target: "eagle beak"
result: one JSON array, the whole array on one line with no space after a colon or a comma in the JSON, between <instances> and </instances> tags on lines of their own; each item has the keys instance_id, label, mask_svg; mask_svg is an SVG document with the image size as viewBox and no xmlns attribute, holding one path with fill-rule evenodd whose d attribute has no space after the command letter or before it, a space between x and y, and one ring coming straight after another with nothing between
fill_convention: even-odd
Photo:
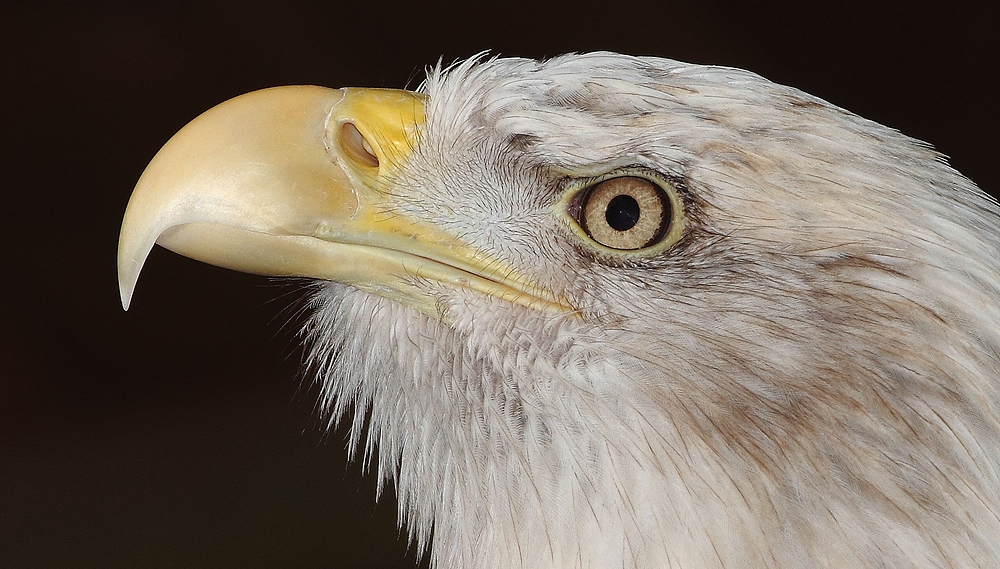
<instances>
[{"instance_id":1,"label":"eagle beak","mask_svg":"<svg viewBox=\"0 0 1000 569\"><path fill-rule=\"evenodd\" d=\"M308 86L269 88L241 96L214 107L185 126L156 154L140 178L126 208L119 241L118 270L122 305L127 311L141 268L154 243L186 256L219 266L262 275L312 277L345 283L396 300L442 319L441 308L417 282L424 278L474 290L533 307L566 311L567 303L519 275L513 268L483 255L447 233L392 212L390 184L418 145L424 118L424 96L407 91L379 89L331 89Z\"/></svg>"}]
</instances>

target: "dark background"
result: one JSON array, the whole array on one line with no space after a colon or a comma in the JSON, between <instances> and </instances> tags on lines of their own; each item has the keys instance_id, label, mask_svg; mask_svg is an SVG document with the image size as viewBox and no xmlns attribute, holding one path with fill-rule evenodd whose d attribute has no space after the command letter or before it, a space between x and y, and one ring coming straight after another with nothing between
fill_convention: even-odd
<instances>
[{"instance_id":1,"label":"dark background","mask_svg":"<svg viewBox=\"0 0 1000 569\"><path fill-rule=\"evenodd\" d=\"M427 64L467 57L487 48L501 54L535 57L602 49L749 68L934 144L987 192L1000 189L996 165L998 48L997 17L983 9L951 3L827 4L804 10L801 2L761 6L756 2L659 2L546 5L539 2L495 2L479 9L431 2L291 2L101 3L83 9L75 3L17 3L0 8L0 165L0 567L412 567L416 557L396 527L394 496L374 502L374 479L344 459L344 432L326 434L314 411L315 391L299 374L295 308L301 287L201 265L156 248L149 259L128 314L119 305L115 261L119 222L133 186L149 159L173 133L203 110L246 91L282 84L416 87Z\"/></svg>"}]
</instances>

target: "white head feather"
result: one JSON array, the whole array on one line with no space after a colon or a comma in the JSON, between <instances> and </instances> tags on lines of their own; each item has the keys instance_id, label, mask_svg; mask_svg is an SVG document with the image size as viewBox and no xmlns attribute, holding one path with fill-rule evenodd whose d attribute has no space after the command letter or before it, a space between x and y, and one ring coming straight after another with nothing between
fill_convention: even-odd
<instances>
[{"instance_id":1,"label":"white head feather","mask_svg":"<svg viewBox=\"0 0 1000 569\"><path fill-rule=\"evenodd\" d=\"M569 299L581 315L558 317L429 281L421 283L445 309L448 323L344 285L323 285L313 299L311 366L322 383L325 409L337 420L354 410L352 450L366 431L365 453L377 458L379 475L398 489L401 518L438 568L645 567L1000 567L1000 220L997 205L928 146L792 88L776 85L746 71L595 52L549 60L495 59L432 70L422 89L429 97L420 144L392 187L400 212L449 231ZM567 183L625 166L643 167L674 182L686 203L686 234L677 244L652 258L615 261L596 254L551 214Z\"/></svg>"}]
</instances>

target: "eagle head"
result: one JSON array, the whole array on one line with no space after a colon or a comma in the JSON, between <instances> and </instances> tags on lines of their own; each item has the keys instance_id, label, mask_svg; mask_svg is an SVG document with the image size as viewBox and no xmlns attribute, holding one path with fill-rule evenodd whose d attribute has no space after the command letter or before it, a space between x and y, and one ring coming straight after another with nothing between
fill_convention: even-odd
<instances>
[{"instance_id":1,"label":"eagle head","mask_svg":"<svg viewBox=\"0 0 1000 569\"><path fill-rule=\"evenodd\" d=\"M154 243L206 262L259 274L313 277L306 365L321 386L322 407L332 421L351 420L350 450L377 457L379 479L397 488L401 519L437 568L707 567L1000 567L1000 207L926 145L814 97L741 70L595 52L541 61L496 58L431 69L418 91L289 87L255 92L224 103L194 120L163 147L140 179L125 215L118 254L122 299L127 306L144 259Z\"/></svg>"}]
</instances>

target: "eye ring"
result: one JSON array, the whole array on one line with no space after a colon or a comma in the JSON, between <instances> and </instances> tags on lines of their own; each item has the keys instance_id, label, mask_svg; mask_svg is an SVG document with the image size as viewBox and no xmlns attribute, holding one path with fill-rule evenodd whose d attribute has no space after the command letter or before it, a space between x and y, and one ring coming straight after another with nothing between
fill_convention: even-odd
<instances>
[{"instance_id":1,"label":"eye ring","mask_svg":"<svg viewBox=\"0 0 1000 569\"><path fill-rule=\"evenodd\" d=\"M564 186L563 196L556 205L557 212L567 224L569 229L586 245L605 258L641 258L653 256L671 247L681 239L686 230L685 183L646 167L636 165L623 167L592 177L569 179ZM640 209L636 216L635 205ZM618 197L624 195L631 199Z\"/></svg>"},{"instance_id":2,"label":"eye ring","mask_svg":"<svg viewBox=\"0 0 1000 569\"><path fill-rule=\"evenodd\" d=\"M567 203L567 212L577 225L577 233L581 232L599 249L620 254L635 252L646 252L668 246L679 238L682 210L679 198L673 186L658 176L647 176L643 172L622 171L593 180L581 190L577 191Z\"/></svg>"}]
</instances>

